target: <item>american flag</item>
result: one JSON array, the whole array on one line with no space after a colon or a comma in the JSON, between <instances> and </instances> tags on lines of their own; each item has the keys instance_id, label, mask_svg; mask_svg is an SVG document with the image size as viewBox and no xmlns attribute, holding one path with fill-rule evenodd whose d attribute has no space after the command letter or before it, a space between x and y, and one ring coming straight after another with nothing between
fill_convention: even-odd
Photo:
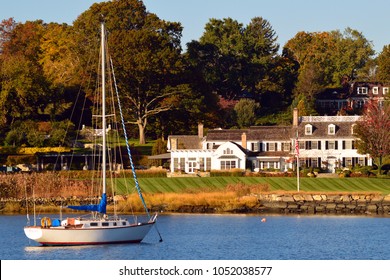
<instances>
[{"instance_id":1,"label":"american flag","mask_svg":"<svg viewBox=\"0 0 390 280\"><path fill-rule=\"evenodd\" d=\"M299 156L299 143L298 136L298 132L297 132L295 144L295 148L297 157Z\"/></svg>"}]
</instances>

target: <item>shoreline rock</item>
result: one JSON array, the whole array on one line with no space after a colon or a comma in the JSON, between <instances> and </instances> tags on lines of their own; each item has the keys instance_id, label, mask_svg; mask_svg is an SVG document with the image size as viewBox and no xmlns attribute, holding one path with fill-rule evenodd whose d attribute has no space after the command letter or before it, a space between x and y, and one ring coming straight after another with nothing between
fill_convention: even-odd
<instances>
[{"instance_id":1,"label":"shoreline rock","mask_svg":"<svg viewBox=\"0 0 390 280\"><path fill-rule=\"evenodd\" d=\"M224 209L216 205L191 205L185 204L176 206L174 209L169 205L165 204L157 205L153 205L150 210L153 212L176 213L193 213L216 214L230 213L245 214L281 214L334 215L360 215L390 217L390 195L366 194L347 194L343 193L337 194L312 194L308 193L296 194L287 194L263 193L261 194L251 194L257 198L257 205L242 205L236 208L230 209ZM0 200L0 214L25 213L27 209L32 209L34 204L45 209L56 207L63 205L79 205L91 203L91 198L69 197L71 198L56 197L54 198L36 198L35 200L17 199L8 198ZM126 200L126 196L122 196L121 201ZM111 197L108 202L109 204L113 201ZM94 198L96 202L98 198Z\"/></svg>"}]
</instances>

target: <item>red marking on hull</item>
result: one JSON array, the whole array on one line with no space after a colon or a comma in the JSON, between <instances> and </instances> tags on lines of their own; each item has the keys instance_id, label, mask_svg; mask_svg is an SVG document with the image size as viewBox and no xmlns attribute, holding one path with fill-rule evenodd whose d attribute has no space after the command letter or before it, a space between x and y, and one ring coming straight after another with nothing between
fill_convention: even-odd
<instances>
[{"instance_id":1,"label":"red marking on hull","mask_svg":"<svg viewBox=\"0 0 390 280\"><path fill-rule=\"evenodd\" d=\"M143 240L141 239L139 240L122 241L104 242L59 242L61 243L55 242L39 242L44 246L74 246L93 245L97 245L112 244L116 244L135 243L139 243Z\"/></svg>"}]
</instances>

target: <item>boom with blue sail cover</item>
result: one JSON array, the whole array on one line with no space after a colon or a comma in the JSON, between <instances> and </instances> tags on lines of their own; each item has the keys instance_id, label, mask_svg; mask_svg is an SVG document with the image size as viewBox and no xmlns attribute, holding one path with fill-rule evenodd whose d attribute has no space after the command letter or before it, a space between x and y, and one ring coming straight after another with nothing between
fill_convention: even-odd
<instances>
[{"instance_id":1,"label":"boom with blue sail cover","mask_svg":"<svg viewBox=\"0 0 390 280\"><path fill-rule=\"evenodd\" d=\"M82 205L78 206L68 206L66 207L74 210L93 211L98 212L104 214L106 214L107 198L106 193L103 193L99 204Z\"/></svg>"}]
</instances>

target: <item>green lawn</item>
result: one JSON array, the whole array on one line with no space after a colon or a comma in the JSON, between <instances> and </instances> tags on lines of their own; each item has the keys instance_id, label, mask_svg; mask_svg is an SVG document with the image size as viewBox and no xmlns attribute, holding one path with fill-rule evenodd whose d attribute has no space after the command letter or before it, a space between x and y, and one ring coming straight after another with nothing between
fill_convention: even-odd
<instances>
[{"instance_id":1,"label":"green lawn","mask_svg":"<svg viewBox=\"0 0 390 280\"><path fill-rule=\"evenodd\" d=\"M264 177L219 177L197 178L189 177L191 178L139 178L139 183L143 191L150 193L189 192L201 189L207 191L221 190L229 184L241 182L247 184L268 184L271 190L297 191L297 183L296 178ZM390 194L390 179L364 178L300 178L300 190L311 192L379 192L385 194ZM119 193L125 193L125 186L124 179L118 179L118 184L120 188ZM128 179L131 189L134 185L132 179Z\"/></svg>"}]
</instances>

